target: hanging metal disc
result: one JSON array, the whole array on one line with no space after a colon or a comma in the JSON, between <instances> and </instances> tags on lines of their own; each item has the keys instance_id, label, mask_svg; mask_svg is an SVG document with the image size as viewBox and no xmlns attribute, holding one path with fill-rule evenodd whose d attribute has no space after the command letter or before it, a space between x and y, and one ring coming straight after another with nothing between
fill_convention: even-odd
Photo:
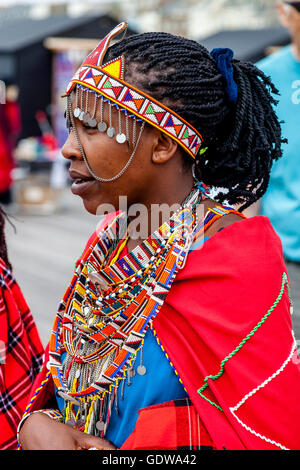
<instances>
[{"instance_id":1,"label":"hanging metal disc","mask_svg":"<svg viewBox=\"0 0 300 470\"><path fill-rule=\"evenodd\" d=\"M81 112L81 111L79 107L76 107L74 110L73 114L75 118L78 118Z\"/></svg>"},{"instance_id":2,"label":"hanging metal disc","mask_svg":"<svg viewBox=\"0 0 300 470\"><path fill-rule=\"evenodd\" d=\"M105 427L105 423L102 421L98 421L96 424L96 429L99 431L103 431Z\"/></svg>"},{"instance_id":3,"label":"hanging metal disc","mask_svg":"<svg viewBox=\"0 0 300 470\"><path fill-rule=\"evenodd\" d=\"M99 122L98 125L98 130L101 132L105 132L107 128L107 124L104 122Z\"/></svg>"},{"instance_id":4,"label":"hanging metal disc","mask_svg":"<svg viewBox=\"0 0 300 470\"><path fill-rule=\"evenodd\" d=\"M113 127L109 127L107 130L107 133L108 137L112 138L113 136L114 138L115 133L115 129Z\"/></svg>"},{"instance_id":5,"label":"hanging metal disc","mask_svg":"<svg viewBox=\"0 0 300 470\"><path fill-rule=\"evenodd\" d=\"M83 118L82 120L84 124L88 124L90 119L91 119L91 117L89 113L84 113Z\"/></svg>"},{"instance_id":6,"label":"hanging metal disc","mask_svg":"<svg viewBox=\"0 0 300 470\"><path fill-rule=\"evenodd\" d=\"M90 127L95 128L97 127L97 122L95 118L91 118L88 123Z\"/></svg>"},{"instance_id":7,"label":"hanging metal disc","mask_svg":"<svg viewBox=\"0 0 300 470\"><path fill-rule=\"evenodd\" d=\"M137 368L137 373L140 375L145 375L146 373L146 367L143 365L139 365Z\"/></svg>"},{"instance_id":8,"label":"hanging metal disc","mask_svg":"<svg viewBox=\"0 0 300 470\"><path fill-rule=\"evenodd\" d=\"M123 133L118 133L116 136L116 141L120 144L122 144L126 142L126 135Z\"/></svg>"}]
</instances>

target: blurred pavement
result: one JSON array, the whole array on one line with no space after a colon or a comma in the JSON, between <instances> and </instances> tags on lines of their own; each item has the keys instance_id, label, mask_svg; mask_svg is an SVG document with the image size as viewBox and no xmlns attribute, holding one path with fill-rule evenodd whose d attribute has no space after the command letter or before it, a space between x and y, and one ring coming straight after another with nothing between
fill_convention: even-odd
<instances>
[{"instance_id":1,"label":"blurred pavement","mask_svg":"<svg viewBox=\"0 0 300 470\"><path fill-rule=\"evenodd\" d=\"M6 224L6 235L10 260L13 266L14 274L29 305L37 325L43 344L46 345L49 339L51 329L59 302L65 291L72 276L75 262L80 256L89 237L95 229L98 218L86 212L80 198L72 194L68 187L63 198L64 207L61 211L51 215L16 215L10 218L16 229L16 234L9 223Z\"/></svg>"}]
</instances>

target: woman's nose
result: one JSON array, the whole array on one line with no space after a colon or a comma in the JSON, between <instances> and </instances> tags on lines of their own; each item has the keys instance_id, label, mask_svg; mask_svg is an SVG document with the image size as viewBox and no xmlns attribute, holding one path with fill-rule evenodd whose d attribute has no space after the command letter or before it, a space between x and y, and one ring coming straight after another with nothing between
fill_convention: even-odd
<instances>
[{"instance_id":1,"label":"woman's nose","mask_svg":"<svg viewBox=\"0 0 300 470\"><path fill-rule=\"evenodd\" d=\"M68 136L68 137L63 146L61 150L61 152L64 158L68 160L82 159L82 157L80 149L76 141L76 139L73 131L71 131Z\"/></svg>"}]
</instances>

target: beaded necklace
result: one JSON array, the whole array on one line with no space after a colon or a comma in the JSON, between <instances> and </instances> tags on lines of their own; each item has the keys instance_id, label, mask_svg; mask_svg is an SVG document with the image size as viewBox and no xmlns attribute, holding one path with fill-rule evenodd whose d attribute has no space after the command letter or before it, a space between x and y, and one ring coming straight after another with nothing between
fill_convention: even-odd
<instances>
[{"instance_id":1,"label":"beaded necklace","mask_svg":"<svg viewBox=\"0 0 300 470\"><path fill-rule=\"evenodd\" d=\"M190 247L203 222L198 220L197 209L200 202L206 198L205 188L195 187L178 211L148 238L122 258L111 257L116 235L124 225L124 213L119 214L95 238L77 268L60 304L51 335L49 351L50 370L59 395L66 400L65 421L90 433L104 435L109 420L110 408L116 389L142 345L146 331L162 306L179 269L183 267ZM62 357L65 352L67 356L63 362ZM110 257L112 264L107 263Z\"/></svg>"}]
</instances>

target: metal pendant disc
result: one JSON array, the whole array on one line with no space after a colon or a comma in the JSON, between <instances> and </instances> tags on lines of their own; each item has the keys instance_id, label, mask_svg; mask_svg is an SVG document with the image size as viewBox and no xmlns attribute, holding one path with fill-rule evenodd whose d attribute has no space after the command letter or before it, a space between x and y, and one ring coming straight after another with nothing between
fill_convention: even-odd
<instances>
[{"instance_id":1,"label":"metal pendant disc","mask_svg":"<svg viewBox=\"0 0 300 470\"><path fill-rule=\"evenodd\" d=\"M73 114L75 118L78 118L81 112L80 108L76 107L74 110Z\"/></svg>"},{"instance_id":2,"label":"metal pendant disc","mask_svg":"<svg viewBox=\"0 0 300 470\"><path fill-rule=\"evenodd\" d=\"M95 128L97 127L97 122L95 118L91 118L88 123L90 127Z\"/></svg>"},{"instance_id":3,"label":"metal pendant disc","mask_svg":"<svg viewBox=\"0 0 300 470\"><path fill-rule=\"evenodd\" d=\"M90 117L89 113L84 113L83 117L82 121L83 119L83 123L88 124L90 119L91 119L91 115Z\"/></svg>"},{"instance_id":4,"label":"metal pendant disc","mask_svg":"<svg viewBox=\"0 0 300 470\"><path fill-rule=\"evenodd\" d=\"M107 133L108 137L112 138L113 136L114 138L115 133L115 129L113 127L109 127L107 130Z\"/></svg>"},{"instance_id":5,"label":"metal pendant disc","mask_svg":"<svg viewBox=\"0 0 300 470\"><path fill-rule=\"evenodd\" d=\"M84 113L85 115L84 111L81 111L78 117L78 118L81 122L83 119Z\"/></svg>"},{"instance_id":6,"label":"metal pendant disc","mask_svg":"<svg viewBox=\"0 0 300 470\"><path fill-rule=\"evenodd\" d=\"M107 124L105 122L102 122L98 123L98 130L101 132L105 132L107 128Z\"/></svg>"},{"instance_id":7,"label":"metal pendant disc","mask_svg":"<svg viewBox=\"0 0 300 470\"><path fill-rule=\"evenodd\" d=\"M102 421L98 421L96 424L96 429L99 431L103 431L105 426L105 423Z\"/></svg>"},{"instance_id":8,"label":"metal pendant disc","mask_svg":"<svg viewBox=\"0 0 300 470\"><path fill-rule=\"evenodd\" d=\"M118 135L117 133L116 140L119 144L122 144L126 142L126 135L123 133L119 133Z\"/></svg>"},{"instance_id":9,"label":"metal pendant disc","mask_svg":"<svg viewBox=\"0 0 300 470\"><path fill-rule=\"evenodd\" d=\"M139 365L137 368L137 373L140 375L145 375L146 373L146 367L143 365Z\"/></svg>"}]
</instances>

